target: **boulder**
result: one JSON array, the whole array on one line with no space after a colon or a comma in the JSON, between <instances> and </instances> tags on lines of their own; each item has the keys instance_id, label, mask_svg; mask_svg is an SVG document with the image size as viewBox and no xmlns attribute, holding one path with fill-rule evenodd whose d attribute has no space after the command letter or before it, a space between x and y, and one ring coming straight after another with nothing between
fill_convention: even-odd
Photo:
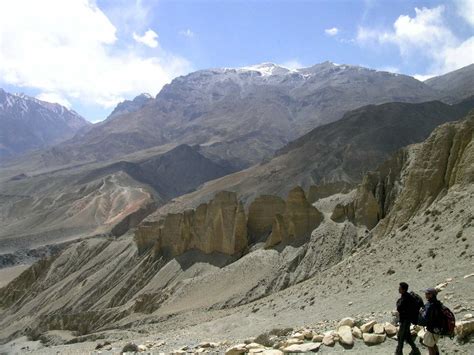
<instances>
[{"instance_id":1,"label":"boulder","mask_svg":"<svg viewBox=\"0 0 474 355\"><path fill-rule=\"evenodd\" d=\"M305 341L304 340L296 338L291 338L287 339L284 343L284 347L285 347L296 344L301 344Z\"/></svg>"},{"instance_id":2,"label":"boulder","mask_svg":"<svg viewBox=\"0 0 474 355\"><path fill-rule=\"evenodd\" d=\"M379 334L367 333L363 333L363 341L368 345L376 345L384 342L386 338L385 334Z\"/></svg>"},{"instance_id":3,"label":"boulder","mask_svg":"<svg viewBox=\"0 0 474 355\"><path fill-rule=\"evenodd\" d=\"M246 345L245 348L249 350L254 349L264 349L264 346L260 344L253 342L251 343Z\"/></svg>"},{"instance_id":4,"label":"boulder","mask_svg":"<svg viewBox=\"0 0 474 355\"><path fill-rule=\"evenodd\" d=\"M302 333L298 332L293 334L292 333L291 338L300 339L298 340L303 340L305 339L305 335Z\"/></svg>"},{"instance_id":5,"label":"boulder","mask_svg":"<svg viewBox=\"0 0 474 355\"><path fill-rule=\"evenodd\" d=\"M384 325L384 329L386 334L389 336L393 336L397 334L398 330L396 326L388 322L387 321Z\"/></svg>"},{"instance_id":6,"label":"boulder","mask_svg":"<svg viewBox=\"0 0 474 355\"><path fill-rule=\"evenodd\" d=\"M299 344L295 344L287 347L283 349L284 354L285 353L303 353L314 352L318 351L321 345L321 343L308 342L309 343Z\"/></svg>"},{"instance_id":7,"label":"boulder","mask_svg":"<svg viewBox=\"0 0 474 355\"><path fill-rule=\"evenodd\" d=\"M338 328L339 342L343 345L349 346L353 346L354 344L354 339L352 333L351 327L347 325L344 325Z\"/></svg>"},{"instance_id":8,"label":"boulder","mask_svg":"<svg viewBox=\"0 0 474 355\"><path fill-rule=\"evenodd\" d=\"M455 330L456 334L459 339L464 339L468 337L470 335L474 333L474 319L467 319L469 320L464 320L456 322L456 326Z\"/></svg>"},{"instance_id":9,"label":"boulder","mask_svg":"<svg viewBox=\"0 0 474 355\"><path fill-rule=\"evenodd\" d=\"M356 326L354 326L352 330L352 333L355 338L362 339L362 333L361 329Z\"/></svg>"},{"instance_id":10,"label":"boulder","mask_svg":"<svg viewBox=\"0 0 474 355\"><path fill-rule=\"evenodd\" d=\"M326 346L334 346L335 344L335 340L333 335L332 334L329 334L325 335L322 341L322 343Z\"/></svg>"},{"instance_id":11,"label":"boulder","mask_svg":"<svg viewBox=\"0 0 474 355\"><path fill-rule=\"evenodd\" d=\"M243 354L247 352L246 345L247 344L238 344L229 348L225 351L225 355L239 355Z\"/></svg>"},{"instance_id":12,"label":"boulder","mask_svg":"<svg viewBox=\"0 0 474 355\"><path fill-rule=\"evenodd\" d=\"M121 353L125 353L130 352L134 353L139 351L137 345L133 343L127 343L122 349Z\"/></svg>"},{"instance_id":13,"label":"boulder","mask_svg":"<svg viewBox=\"0 0 474 355\"><path fill-rule=\"evenodd\" d=\"M304 329L302 333L305 339L308 340L312 340L313 336L313 331L309 329Z\"/></svg>"},{"instance_id":14,"label":"boulder","mask_svg":"<svg viewBox=\"0 0 474 355\"><path fill-rule=\"evenodd\" d=\"M144 352L148 350L148 347L146 345L140 344L142 345L138 345L138 351L140 352Z\"/></svg>"},{"instance_id":15,"label":"boulder","mask_svg":"<svg viewBox=\"0 0 474 355\"><path fill-rule=\"evenodd\" d=\"M324 335L319 334L315 334L312 339L313 342L322 342L324 337Z\"/></svg>"},{"instance_id":16,"label":"boulder","mask_svg":"<svg viewBox=\"0 0 474 355\"><path fill-rule=\"evenodd\" d=\"M346 318L341 319L338 324L338 328L342 326L346 326L353 327L355 324L355 319L350 317L346 317Z\"/></svg>"},{"instance_id":17,"label":"boulder","mask_svg":"<svg viewBox=\"0 0 474 355\"><path fill-rule=\"evenodd\" d=\"M360 328L363 334L364 333L368 333L372 331L373 327L377 322L373 320L362 325Z\"/></svg>"},{"instance_id":18,"label":"boulder","mask_svg":"<svg viewBox=\"0 0 474 355\"><path fill-rule=\"evenodd\" d=\"M383 334L385 333L384 326L383 324L377 323L375 324L374 324L373 328L373 332L376 334Z\"/></svg>"}]
</instances>

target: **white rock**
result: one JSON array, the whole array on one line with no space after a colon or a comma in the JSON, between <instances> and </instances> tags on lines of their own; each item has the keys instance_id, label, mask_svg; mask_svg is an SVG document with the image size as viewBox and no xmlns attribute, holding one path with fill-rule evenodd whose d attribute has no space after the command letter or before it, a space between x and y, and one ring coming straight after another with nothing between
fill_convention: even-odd
<instances>
[{"instance_id":1,"label":"white rock","mask_svg":"<svg viewBox=\"0 0 474 355\"><path fill-rule=\"evenodd\" d=\"M435 286L435 289L439 292L443 291L448 285L448 284L446 281L445 283L441 283Z\"/></svg>"},{"instance_id":2,"label":"white rock","mask_svg":"<svg viewBox=\"0 0 474 355\"><path fill-rule=\"evenodd\" d=\"M249 350L252 349L260 349L264 348L264 346L260 344L256 343L253 342L253 343L248 344L244 347Z\"/></svg>"},{"instance_id":3,"label":"white rock","mask_svg":"<svg viewBox=\"0 0 474 355\"><path fill-rule=\"evenodd\" d=\"M140 344L142 345L138 345L138 351L143 352L148 350L148 347L146 345Z\"/></svg>"},{"instance_id":4,"label":"white rock","mask_svg":"<svg viewBox=\"0 0 474 355\"><path fill-rule=\"evenodd\" d=\"M373 327L376 323L375 319L362 325L360 328L363 333L369 333L373 328Z\"/></svg>"},{"instance_id":5,"label":"white rock","mask_svg":"<svg viewBox=\"0 0 474 355\"><path fill-rule=\"evenodd\" d=\"M464 320L456 322L456 326L455 331L459 339L463 339L470 335L474 333L474 319L470 319L468 320Z\"/></svg>"},{"instance_id":6,"label":"white rock","mask_svg":"<svg viewBox=\"0 0 474 355\"><path fill-rule=\"evenodd\" d=\"M467 320L473 318L474 318L474 315L471 313L467 313L469 314L465 314L463 317L463 320Z\"/></svg>"},{"instance_id":7,"label":"white rock","mask_svg":"<svg viewBox=\"0 0 474 355\"><path fill-rule=\"evenodd\" d=\"M339 323L338 324L338 328L342 326L346 326L353 327L355 323L355 321L354 319L350 317L346 317L346 318L341 319Z\"/></svg>"},{"instance_id":8,"label":"white rock","mask_svg":"<svg viewBox=\"0 0 474 355\"><path fill-rule=\"evenodd\" d=\"M386 334L389 336L393 336L397 334L398 330L396 326L388 322L387 321L384 325L384 329Z\"/></svg>"},{"instance_id":9,"label":"white rock","mask_svg":"<svg viewBox=\"0 0 474 355\"><path fill-rule=\"evenodd\" d=\"M305 339L307 340L311 340L313 336L313 331L308 329L304 329L302 333Z\"/></svg>"},{"instance_id":10,"label":"white rock","mask_svg":"<svg viewBox=\"0 0 474 355\"><path fill-rule=\"evenodd\" d=\"M363 339L366 344L370 345L374 345L382 343L385 341L386 337L384 334L376 334L364 333L363 335Z\"/></svg>"},{"instance_id":11,"label":"white rock","mask_svg":"<svg viewBox=\"0 0 474 355\"><path fill-rule=\"evenodd\" d=\"M313 342L322 342L324 337L324 335L319 334L315 334L312 339Z\"/></svg>"},{"instance_id":12,"label":"white rock","mask_svg":"<svg viewBox=\"0 0 474 355\"><path fill-rule=\"evenodd\" d=\"M335 344L335 340L333 335L332 334L329 334L325 335L322 341L322 343L326 346L334 346Z\"/></svg>"},{"instance_id":13,"label":"white rock","mask_svg":"<svg viewBox=\"0 0 474 355\"><path fill-rule=\"evenodd\" d=\"M288 353L303 353L314 352L320 349L321 343L307 342L309 343L299 344L295 344L290 346L283 349L283 352Z\"/></svg>"},{"instance_id":14,"label":"white rock","mask_svg":"<svg viewBox=\"0 0 474 355\"><path fill-rule=\"evenodd\" d=\"M246 344L237 344L227 349L225 353L227 355L239 355L243 354L247 352L247 349L245 348Z\"/></svg>"},{"instance_id":15,"label":"white rock","mask_svg":"<svg viewBox=\"0 0 474 355\"><path fill-rule=\"evenodd\" d=\"M361 329L356 326L354 326L352 330L352 333L355 338L362 339L362 333Z\"/></svg>"},{"instance_id":16,"label":"white rock","mask_svg":"<svg viewBox=\"0 0 474 355\"><path fill-rule=\"evenodd\" d=\"M374 324L373 328L373 332L376 334L383 334L385 333L384 326L383 324L377 323L375 324Z\"/></svg>"},{"instance_id":17,"label":"white rock","mask_svg":"<svg viewBox=\"0 0 474 355\"><path fill-rule=\"evenodd\" d=\"M291 335L291 338L295 338L297 339L304 340L305 338L304 334L303 333L297 332L298 333L293 333L295 334Z\"/></svg>"},{"instance_id":18,"label":"white rock","mask_svg":"<svg viewBox=\"0 0 474 355\"><path fill-rule=\"evenodd\" d=\"M281 355L285 354L280 350L274 349L267 349L263 351L262 354L269 355Z\"/></svg>"},{"instance_id":19,"label":"white rock","mask_svg":"<svg viewBox=\"0 0 474 355\"><path fill-rule=\"evenodd\" d=\"M339 342L344 345L350 346L354 346L354 341L352 333L351 327L347 325L344 325L338 328Z\"/></svg>"},{"instance_id":20,"label":"white rock","mask_svg":"<svg viewBox=\"0 0 474 355\"><path fill-rule=\"evenodd\" d=\"M466 275L462 278L466 279L474 276L474 273Z\"/></svg>"},{"instance_id":21,"label":"white rock","mask_svg":"<svg viewBox=\"0 0 474 355\"><path fill-rule=\"evenodd\" d=\"M296 344L302 344L304 341L300 339L294 338L289 338L291 339L287 339L284 343L285 344L284 347L285 347Z\"/></svg>"}]
</instances>

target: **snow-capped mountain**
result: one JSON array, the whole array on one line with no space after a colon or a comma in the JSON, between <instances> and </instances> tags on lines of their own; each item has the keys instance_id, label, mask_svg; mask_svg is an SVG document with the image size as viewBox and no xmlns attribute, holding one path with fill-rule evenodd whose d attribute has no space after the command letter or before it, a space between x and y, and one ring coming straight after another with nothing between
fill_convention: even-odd
<instances>
[{"instance_id":1,"label":"snow-capped mountain","mask_svg":"<svg viewBox=\"0 0 474 355\"><path fill-rule=\"evenodd\" d=\"M79 130L91 124L74 111L58 104L46 102L23 94L11 94L0 88L0 159L4 160L27 151L52 145L70 138Z\"/></svg>"}]
</instances>

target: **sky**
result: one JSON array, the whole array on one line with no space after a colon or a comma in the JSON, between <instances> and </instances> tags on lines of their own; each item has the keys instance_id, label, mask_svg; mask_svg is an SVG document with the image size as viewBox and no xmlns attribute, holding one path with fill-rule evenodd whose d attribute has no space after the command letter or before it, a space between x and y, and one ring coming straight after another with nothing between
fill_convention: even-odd
<instances>
[{"instance_id":1,"label":"sky","mask_svg":"<svg viewBox=\"0 0 474 355\"><path fill-rule=\"evenodd\" d=\"M12 93L22 92L46 101L57 102L75 110L89 120L95 122L105 119L117 103L145 92L156 95L162 87L176 77L196 70L219 67L242 67L269 61L291 68L307 67L327 60L341 64L350 64L411 75L421 80L457 69L474 62L474 0L427 1L389 0L273 0L0 0L0 87Z\"/></svg>"}]
</instances>

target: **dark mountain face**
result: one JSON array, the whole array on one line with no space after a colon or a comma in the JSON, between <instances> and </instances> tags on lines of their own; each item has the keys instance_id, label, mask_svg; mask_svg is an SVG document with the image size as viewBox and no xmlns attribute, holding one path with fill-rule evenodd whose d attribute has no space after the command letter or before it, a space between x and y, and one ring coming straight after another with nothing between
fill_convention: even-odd
<instances>
[{"instance_id":1,"label":"dark mountain face","mask_svg":"<svg viewBox=\"0 0 474 355\"><path fill-rule=\"evenodd\" d=\"M75 112L68 109L60 105L46 102L24 95L16 95L10 94L1 89L0 91L0 160L4 160L33 149L42 148L55 144L70 138L79 130L91 124Z\"/></svg>"},{"instance_id":2,"label":"dark mountain face","mask_svg":"<svg viewBox=\"0 0 474 355\"><path fill-rule=\"evenodd\" d=\"M224 160L233 164L234 168L246 167L271 156L278 149L316 126L339 119L347 111L367 104L394 101L418 102L436 98L436 92L424 84L408 76L376 71L356 66L338 65L328 62L298 70L289 70L270 63L248 68L203 70L176 79L170 84L165 86L156 98L137 111L118 115L96 126L78 139L74 139L57 147L55 151L46 152L43 158L53 163L59 156L66 160L103 160L151 147L169 143L180 144L201 145L201 152L214 160Z\"/></svg>"},{"instance_id":3,"label":"dark mountain face","mask_svg":"<svg viewBox=\"0 0 474 355\"><path fill-rule=\"evenodd\" d=\"M452 72L426 80L424 83L430 87L442 93L440 97L449 102L456 102L474 95L474 64L464 67Z\"/></svg>"},{"instance_id":4,"label":"dark mountain face","mask_svg":"<svg viewBox=\"0 0 474 355\"><path fill-rule=\"evenodd\" d=\"M118 104L112 112L107 118L108 119L114 118L119 115L135 112L142 108L148 103L153 100L152 96L146 93L142 93L136 97L132 100L126 100Z\"/></svg>"},{"instance_id":5,"label":"dark mountain face","mask_svg":"<svg viewBox=\"0 0 474 355\"><path fill-rule=\"evenodd\" d=\"M437 101L413 104L405 103L391 103L366 106L346 113L342 119L315 129L284 147L270 161L207 183L202 189L178 199L175 204L169 206L169 210L187 208L208 200L218 191L223 190L236 191L246 202L262 194L270 194L285 196L292 187L299 185L306 189L313 185L320 185L342 182L352 184L359 183L366 172L374 169L393 153L404 146L423 141L440 124L460 119L474 108L474 99L470 99L455 105L450 105Z\"/></svg>"}]
</instances>

